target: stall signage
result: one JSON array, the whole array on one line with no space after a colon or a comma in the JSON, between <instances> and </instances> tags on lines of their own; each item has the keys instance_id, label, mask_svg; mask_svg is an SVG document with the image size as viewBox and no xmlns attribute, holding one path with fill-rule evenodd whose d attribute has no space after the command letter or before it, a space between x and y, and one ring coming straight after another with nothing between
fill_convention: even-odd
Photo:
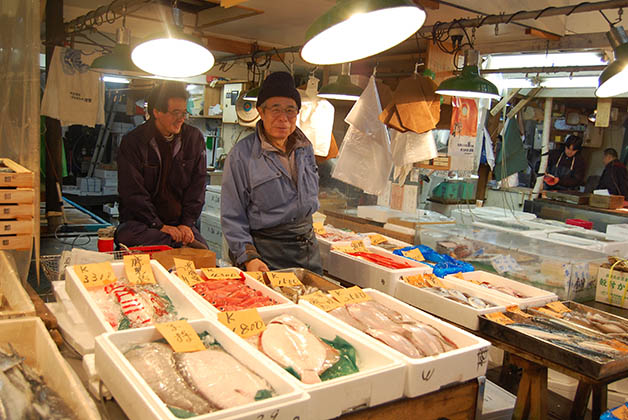
<instances>
[{"instance_id":1,"label":"stall signage","mask_svg":"<svg viewBox=\"0 0 628 420\"><path fill-rule=\"evenodd\" d=\"M554 311L557 312L561 314L572 311L561 302L557 301L553 301L555 302L550 302L545 305Z\"/></svg>"},{"instance_id":2,"label":"stall signage","mask_svg":"<svg viewBox=\"0 0 628 420\"><path fill-rule=\"evenodd\" d=\"M259 334L265 330L266 326L259 313L256 308L246 309L245 310L220 312L218 315L218 319L221 323L241 337L246 338Z\"/></svg>"},{"instance_id":3,"label":"stall signage","mask_svg":"<svg viewBox=\"0 0 628 420\"><path fill-rule=\"evenodd\" d=\"M117 282L117 279L109 262L104 262L100 263L96 263L74 266L75 271L81 281L86 288L101 287Z\"/></svg>"},{"instance_id":4,"label":"stall signage","mask_svg":"<svg viewBox=\"0 0 628 420\"><path fill-rule=\"evenodd\" d=\"M506 311L509 312L517 314L526 318L530 318L532 316L522 311L518 305L512 305L506 307Z\"/></svg>"},{"instance_id":5,"label":"stall signage","mask_svg":"<svg viewBox=\"0 0 628 420\"><path fill-rule=\"evenodd\" d=\"M227 267L225 268L202 268L201 270L203 274L207 279L211 280L215 280L220 279L220 280L229 279L241 279L241 275L239 270L235 268L231 267Z\"/></svg>"},{"instance_id":6,"label":"stall signage","mask_svg":"<svg viewBox=\"0 0 628 420\"><path fill-rule=\"evenodd\" d=\"M436 287L445 288L445 287L441 281L436 275L432 274L426 274L423 276L425 280L430 287Z\"/></svg>"},{"instance_id":7,"label":"stall signage","mask_svg":"<svg viewBox=\"0 0 628 420\"><path fill-rule=\"evenodd\" d=\"M387 242L388 240L387 238L379 234L374 234L368 236L370 240L372 245L378 245L378 244Z\"/></svg>"},{"instance_id":8,"label":"stall signage","mask_svg":"<svg viewBox=\"0 0 628 420\"><path fill-rule=\"evenodd\" d=\"M321 291L317 291L317 292L301 296L299 299L305 300L323 310L328 312L342 306L338 301L328 296Z\"/></svg>"},{"instance_id":9,"label":"stall signage","mask_svg":"<svg viewBox=\"0 0 628 420\"><path fill-rule=\"evenodd\" d=\"M413 249L406 251L401 251L404 256L411 259L418 261L424 261L425 259L424 257L418 248L413 248Z\"/></svg>"},{"instance_id":10,"label":"stall signage","mask_svg":"<svg viewBox=\"0 0 628 420\"><path fill-rule=\"evenodd\" d=\"M339 302L344 305L347 304L352 304L365 302L371 300L371 297L367 294L360 288L358 286L354 286L349 288L343 289L338 289L329 291L330 294Z\"/></svg>"},{"instance_id":11,"label":"stall signage","mask_svg":"<svg viewBox=\"0 0 628 420\"><path fill-rule=\"evenodd\" d=\"M133 255L125 255L123 258L124 267L127 278L131 284L155 284L156 282L150 263L150 256L147 254L135 254Z\"/></svg>"},{"instance_id":12,"label":"stall signage","mask_svg":"<svg viewBox=\"0 0 628 420\"><path fill-rule=\"evenodd\" d=\"M206 349L196 332L188 322L184 320L171 322L154 324L156 328L171 346L174 352L190 352L201 351Z\"/></svg>"},{"instance_id":13,"label":"stall signage","mask_svg":"<svg viewBox=\"0 0 628 420\"><path fill-rule=\"evenodd\" d=\"M550 309L543 307L540 307L536 308L532 308L535 310L542 313L547 316L557 318L555 317L562 318L563 315Z\"/></svg>"},{"instance_id":14,"label":"stall signage","mask_svg":"<svg viewBox=\"0 0 628 420\"><path fill-rule=\"evenodd\" d=\"M265 284L264 277L264 273L260 271L255 271L251 272L246 272L246 274L252 277L258 281L264 284Z\"/></svg>"},{"instance_id":15,"label":"stall signage","mask_svg":"<svg viewBox=\"0 0 628 420\"><path fill-rule=\"evenodd\" d=\"M193 261L176 258L173 258L174 262L176 271L176 275L187 284L190 286L194 286L195 284L202 283L203 281L200 276L196 273L196 269Z\"/></svg>"},{"instance_id":16,"label":"stall signage","mask_svg":"<svg viewBox=\"0 0 628 420\"><path fill-rule=\"evenodd\" d=\"M267 275L269 279L272 286L275 287L302 287L303 285L294 273L288 273L268 272Z\"/></svg>"},{"instance_id":17,"label":"stall signage","mask_svg":"<svg viewBox=\"0 0 628 420\"><path fill-rule=\"evenodd\" d=\"M504 314L500 312L493 312L495 313L491 313L485 314L485 317L490 320L494 322L496 322L502 325L508 325L513 324L516 322Z\"/></svg>"}]
</instances>

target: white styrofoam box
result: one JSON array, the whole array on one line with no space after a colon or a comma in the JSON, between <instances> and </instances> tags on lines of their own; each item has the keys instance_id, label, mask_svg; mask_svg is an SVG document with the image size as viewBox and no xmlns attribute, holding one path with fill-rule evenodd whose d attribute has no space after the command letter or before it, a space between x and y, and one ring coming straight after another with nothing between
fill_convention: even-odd
<instances>
[{"instance_id":1,"label":"white styrofoam box","mask_svg":"<svg viewBox=\"0 0 628 420\"><path fill-rule=\"evenodd\" d=\"M366 260L361 258L334 250L330 250L329 262L327 271L331 275L340 279L359 286L363 288L371 288L383 291L393 296L398 281L401 276L413 275L433 272L432 268L427 265L399 256L395 255L376 247L367 247L368 251L380 255L390 258L397 262L407 263L413 268L399 269L391 269Z\"/></svg>"},{"instance_id":2,"label":"white styrofoam box","mask_svg":"<svg viewBox=\"0 0 628 420\"><path fill-rule=\"evenodd\" d=\"M387 239L387 244L396 248L403 248L408 247L413 245L381 234L374 232L364 233L365 237L364 242L366 246L372 246L376 248L387 252L388 253L392 253L392 251L385 248L380 245L372 245L370 240L369 235L378 235L382 236Z\"/></svg>"},{"instance_id":3,"label":"white styrofoam box","mask_svg":"<svg viewBox=\"0 0 628 420\"><path fill-rule=\"evenodd\" d=\"M382 223L386 223L389 218L395 218L412 217L413 214L402 212L404 211L392 209L388 207L373 205L368 206L358 206L357 211L357 216L363 218L373 220Z\"/></svg>"},{"instance_id":4,"label":"white styrofoam box","mask_svg":"<svg viewBox=\"0 0 628 420\"><path fill-rule=\"evenodd\" d=\"M206 318L216 318L220 311L207 301L194 290L179 278L176 276L176 272L169 273L172 282L187 292L189 297L195 301L197 307L202 309ZM260 292L264 295L276 301L277 305L266 307L260 307L256 309L261 312L278 305L286 305L284 304L294 305L293 302L281 294L277 292L248 275L245 273L245 284L251 288ZM200 275L202 274L202 270L198 269L195 271ZM243 272L241 270L235 267L230 267L239 272Z\"/></svg>"},{"instance_id":5,"label":"white styrofoam box","mask_svg":"<svg viewBox=\"0 0 628 420\"><path fill-rule=\"evenodd\" d=\"M216 321L206 320L196 320L189 322L198 334L207 330L220 343L224 350L270 384L278 395L252 403L193 417L198 420L241 419L247 420L264 419L291 420L295 418L308 419L307 404L309 397L292 381L286 379L287 373L245 344L231 331ZM130 420L143 419L157 419L178 420L148 385L122 353L129 345L153 342L163 338L154 326L105 334L96 338L96 367L103 381Z\"/></svg>"},{"instance_id":6,"label":"white styrofoam box","mask_svg":"<svg viewBox=\"0 0 628 420\"><path fill-rule=\"evenodd\" d=\"M221 243L222 241L222 229L220 219L220 215L206 211L201 211L201 228L200 230L203 237L208 241L212 242Z\"/></svg>"},{"instance_id":7,"label":"white styrofoam box","mask_svg":"<svg viewBox=\"0 0 628 420\"><path fill-rule=\"evenodd\" d=\"M608 224L606 230L606 239L614 241L618 241L625 240L628 236L628 224Z\"/></svg>"},{"instance_id":8,"label":"white styrofoam box","mask_svg":"<svg viewBox=\"0 0 628 420\"><path fill-rule=\"evenodd\" d=\"M480 418L477 420L511 420L516 402L516 396L490 381L486 379L485 384L482 411Z\"/></svg>"},{"instance_id":9,"label":"white styrofoam box","mask_svg":"<svg viewBox=\"0 0 628 420\"><path fill-rule=\"evenodd\" d=\"M533 221L517 221L503 220L503 224L492 221L487 221L481 218L481 221L476 221L472 223L472 226L501 231L516 234L528 236L541 232L555 232L565 230L564 228L547 224L536 223Z\"/></svg>"},{"instance_id":10,"label":"white styrofoam box","mask_svg":"<svg viewBox=\"0 0 628 420\"><path fill-rule=\"evenodd\" d=\"M382 347L387 351L397 360L402 360L407 367L404 389L404 396L409 397L414 397L432 392L452 383L463 382L485 374L488 366L488 351L490 346L489 342L404 303L388 295L373 289L363 289L373 300L391 309L434 327L455 343L460 348L433 356L418 358L411 358L387 346L378 340L360 331L316 307L305 300L301 300L299 304L319 313L319 316L330 318L330 322L339 322L342 326L343 331L349 330L359 335L376 349Z\"/></svg>"},{"instance_id":11,"label":"white styrofoam box","mask_svg":"<svg viewBox=\"0 0 628 420\"><path fill-rule=\"evenodd\" d=\"M94 337L88 330L87 326L82 317L76 309L68 295L65 289L65 281L53 281L52 284L54 292L56 298L56 302L50 302L46 303L47 308L51 311L56 318L58 323L58 327L66 342L75 350L84 356L94 352Z\"/></svg>"},{"instance_id":12,"label":"white styrofoam box","mask_svg":"<svg viewBox=\"0 0 628 420\"><path fill-rule=\"evenodd\" d=\"M418 287L401 280L398 283L394 295L398 299L409 304L447 320L472 330L479 330L479 315L494 312L504 312L506 307L511 302L501 297L497 297L486 292L486 289L482 290L478 290L470 284L461 284L450 282L447 277L440 280L446 288L453 288L473 296L489 301L498 306L482 309L477 309L461 303L436 294L423 288Z\"/></svg>"},{"instance_id":13,"label":"white styrofoam box","mask_svg":"<svg viewBox=\"0 0 628 420\"><path fill-rule=\"evenodd\" d=\"M114 330L105 318L102 312L88 291L84 286L74 270L73 266L66 267L65 286L69 297L88 327L88 331L94 336L107 332L113 332ZM172 281L172 278L162 265L155 260L151 260L150 263L156 281L164 290L172 302L178 313L179 317L187 319L199 319L204 317L204 312L201 307L197 306L196 301L190 297L191 293L183 288L178 284ZM125 277L123 262L110 263L117 278Z\"/></svg>"},{"instance_id":14,"label":"white styrofoam box","mask_svg":"<svg viewBox=\"0 0 628 420\"><path fill-rule=\"evenodd\" d=\"M460 279L454 275L449 275L445 278L456 284L466 284L478 289L483 289L488 293L493 296L508 300L513 305L517 305L522 309L535 306L541 306L547 303L558 299L556 294L539 288L494 274L482 271L472 271L474 272L459 273L465 280ZM473 283L470 281L485 282L495 286L504 286L515 290L529 297L523 298L518 298L494 289L490 289Z\"/></svg>"},{"instance_id":15,"label":"white styrofoam box","mask_svg":"<svg viewBox=\"0 0 628 420\"><path fill-rule=\"evenodd\" d=\"M204 210L210 211L214 213L220 214L221 196L221 186L217 185L208 185L206 188L205 197L205 201Z\"/></svg>"},{"instance_id":16,"label":"white styrofoam box","mask_svg":"<svg viewBox=\"0 0 628 420\"><path fill-rule=\"evenodd\" d=\"M324 419L333 418L356 409L374 406L403 397L404 383L406 367L404 362L394 357L385 347L374 346L370 340L365 340L362 334L345 328L344 323L336 322L327 316L321 316L321 312L312 310L303 305L293 305L282 307L273 307L260 314L265 323L280 315L287 314L292 315L309 326L312 333L319 337L331 340L338 336L350 343L356 349L359 372L349 375L336 378L316 384L304 384L287 372L284 374L292 379L311 396L308 412L312 419Z\"/></svg>"},{"instance_id":17,"label":"white styrofoam box","mask_svg":"<svg viewBox=\"0 0 628 420\"><path fill-rule=\"evenodd\" d=\"M336 241L316 234L317 241L319 245L319 250L321 258L321 262L323 270L326 271L328 266L330 249L332 244L347 245L351 242L343 240L339 241ZM344 236L350 236L354 238L353 240L363 240L364 238L363 234L353 233L348 232L328 225L324 227L327 232L331 234L341 234Z\"/></svg>"},{"instance_id":18,"label":"white styrofoam box","mask_svg":"<svg viewBox=\"0 0 628 420\"><path fill-rule=\"evenodd\" d=\"M583 229L570 229L565 231L555 232L541 232L528 235L530 237L560 244L604 253L608 255L618 256L624 258L628 257L628 242L625 236L618 241L607 238L604 233Z\"/></svg>"},{"instance_id":19,"label":"white styrofoam box","mask_svg":"<svg viewBox=\"0 0 628 420\"><path fill-rule=\"evenodd\" d=\"M532 220L536 218L535 214L518 211L497 207L475 207L459 206L456 208L452 209L451 214L458 224L469 225L476 221L506 220L521 221Z\"/></svg>"}]
</instances>

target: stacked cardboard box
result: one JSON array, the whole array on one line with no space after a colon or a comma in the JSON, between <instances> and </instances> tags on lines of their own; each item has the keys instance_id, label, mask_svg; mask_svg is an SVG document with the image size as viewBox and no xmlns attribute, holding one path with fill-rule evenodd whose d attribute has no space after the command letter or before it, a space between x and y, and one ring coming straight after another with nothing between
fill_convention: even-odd
<instances>
[{"instance_id":1,"label":"stacked cardboard box","mask_svg":"<svg viewBox=\"0 0 628 420\"><path fill-rule=\"evenodd\" d=\"M34 173L9 159L0 158L0 249L28 249L32 246L34 227L34 207L35 202L34 183Z\"/></svg>"}]
</instances>

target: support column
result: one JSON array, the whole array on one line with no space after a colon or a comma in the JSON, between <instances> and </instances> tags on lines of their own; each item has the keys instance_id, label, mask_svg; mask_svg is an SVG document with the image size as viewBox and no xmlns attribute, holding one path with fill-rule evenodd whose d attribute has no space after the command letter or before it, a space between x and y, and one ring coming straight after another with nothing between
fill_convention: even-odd
<instances>
[{"instance_id":1,"label":"support column","mask_svg":"<svg viewBox=\"0 0 628 420\"><path fill-rule=\"evenodd\" d=\"M533 191L532 196L533 199L538 198L543 182L543 177L547 168L549 148L549 140L551 127L553 98L546 98L545 102L544 111L543 136L542 137L542 149L541 151L542 155L537 178Z\"/></svg>"}]
</instances>

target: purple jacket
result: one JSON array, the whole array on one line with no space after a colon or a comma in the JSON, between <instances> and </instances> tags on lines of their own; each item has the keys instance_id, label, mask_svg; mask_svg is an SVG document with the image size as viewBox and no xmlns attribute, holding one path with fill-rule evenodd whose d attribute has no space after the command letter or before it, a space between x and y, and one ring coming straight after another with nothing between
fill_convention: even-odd
<instances>
[{"instance_id":1,"label":"purple jacket","mask_svg":"<svg viewBox=\"0 0 628 420\"><path fill-rule=\"evenodd\" d=\"M160 229L165 223L159 218L153 201L158 193L161 171L161 159L155 138L156 128L153 122L149 120L128 133L123 137L118 154L118 190L120 198L120 222L137 221L144 223L152 228ZM205 144L202 134L197 128L183 124L181 131L174 139L173 160L170 176L169 185L174 194L182 199L182 216L178 223L191 227L199 217L203 207L205 197L206 165Z\"/></svg>"}]
</instances>

